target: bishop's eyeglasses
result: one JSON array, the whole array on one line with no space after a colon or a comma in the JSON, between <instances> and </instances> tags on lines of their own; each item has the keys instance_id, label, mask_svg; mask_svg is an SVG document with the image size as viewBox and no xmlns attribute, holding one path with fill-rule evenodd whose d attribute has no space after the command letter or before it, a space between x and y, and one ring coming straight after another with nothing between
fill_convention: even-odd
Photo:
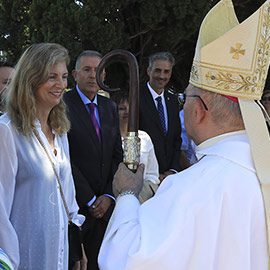
<instances>
[{"instance_id":1,"label":"bishop's eyeglasses","mask_svg":"<svg viewBox=\"0 0 270 270\"><path fill-rule=\"evenodd\" d=\"M183 107L186 101L186 97L194 97L199 98L203 105L205 109L205 110L209 110L208 109L205 103L202 98L198 95L188 95L184 93L178 93L178 100L181 106Z\"/></svg>"}]
</instances>

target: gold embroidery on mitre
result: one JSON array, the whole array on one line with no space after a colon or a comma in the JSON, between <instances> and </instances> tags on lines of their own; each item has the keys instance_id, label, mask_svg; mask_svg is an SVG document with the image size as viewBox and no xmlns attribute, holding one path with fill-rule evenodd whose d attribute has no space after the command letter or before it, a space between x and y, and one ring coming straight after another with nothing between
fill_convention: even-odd
<instances>
[{"instance_id":1,"label":"gold embroidery on mitre","mask_svg":"<svg viewBox=\"0 0 270 270\"><path fill-rule=\"evenodd\" d=\"M223 94L233 95L245 97L253 99L260 99L261 95L263 91L267 75L267 66L269 61L270 39L270 2L265 7L262 17L261 30L258 37L257 50L255 53L255 66L253 74L240 74L233 71L214 69L212 65L212 67L208 67L204 66L199 61L197 65L194 61L192 69L198 74L202 73L201 75L205 77L206 83L200 82L200 78L195 78L194 73L195 72L191 73L191 81L199 87L205 88L211 91L217 92ZM242 49L236 46L241 43L239 43L235 45L237 50Z\"/></svg>"},{"instance_id":2,"label":"gold embroidery on mitre","mask_svg":"<svg viewBox=\"0 0 270 270\"><path fill-rule=\"evenodd\" d=\"M193 65L192 66L191 70L190 75L192 79L198 81L199 77L199 72L197 66Z\"/></svg>"},{"instance_id":3,"label":"gold embroidery on mitre","mask_svg":"<svg viewBox=\"0 0 270 270\"><path fill-rule=\"evenodd\" d=\"M258 54L257 67L255 73L258 74L259 79L258 82L258 87L261 87L261 92L263 92L264 85L267 77L267 70L266 66L268 65L269 59L269 55L270 35L270 3L267 3L269 4L265 6L265 12L262 30L262 33L261 38L259 44Z\"/></svg>"},{"instance_id":4,"label":"gold embroidery on mitre","mask_svg":"<svg viewBox=\"0 0 270 270\"><path fill-rule=\"evenodd\" d=\"M256 81L257 77L248 76L244 76L240 74L238 75L233 74L224 72L220 72L210 71L205 75L207 80L207 81L211 86L211 84L215 84L215 88L219 88L219 89L228 91L237 92L241 91L248 92L255 92L257 85Z\"/></svg>"},{"instance_id":5,"label":"gold embroidery on mitre","mask_svg":"<svg viewBox=\"0 0 270 270\"><path fill-rule=\"evenodd\" d=\"M233 52L234 54L233 59L239 59L239 54L245 55L245 50L242 49L241 51L242 44L241 43L237 43L236 46L236 48L231 47L230 50L231 55Z\"/></svg>"}]
</instances>

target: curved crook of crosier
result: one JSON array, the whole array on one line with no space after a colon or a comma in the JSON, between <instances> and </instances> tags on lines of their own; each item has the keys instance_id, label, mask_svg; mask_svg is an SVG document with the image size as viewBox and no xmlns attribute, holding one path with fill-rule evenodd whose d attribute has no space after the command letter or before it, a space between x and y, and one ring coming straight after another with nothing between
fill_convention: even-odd
<instances>
[{"instance_id":1,"label":"curved crook of crosier","mask_svg":"<svg viewBox=\"0 0 270 270\"><path fill-rule=\"evenodd\" d=\"M139 73L138 64L135 56L131 52L124 50L115 50L106 54L101 60L96 71L97 75L97 82L100 88L106 91L111 92L120 90L120 88L111 89L105 85L104 86L103 80L102 73L105 68L112 63L119 61L128 63L129 68L130 80L129 103L129 117L128 124L127 135L124 139L124 162L127 166L127 167L133 171L136 171L138 165L140 160L140 140L138 137L139 113Z\"/></svg>"}]
</instances>

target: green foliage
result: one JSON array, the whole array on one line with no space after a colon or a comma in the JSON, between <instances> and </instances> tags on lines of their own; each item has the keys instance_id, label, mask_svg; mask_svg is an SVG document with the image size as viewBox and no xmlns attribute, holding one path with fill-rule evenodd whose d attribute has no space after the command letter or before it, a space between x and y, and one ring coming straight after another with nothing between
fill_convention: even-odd
<instances>
[{"instance_id":1,"label":"green foliage","mask_svg":"<svg viewBox=\"0 0 270 270\"><path fill-rule=\"evenodd\" d=\"M11 1L7 0L0 3L0 49L6 52L10 61L15 61L21 54L29 43L30 42L29 37L28 25L29 17L29 11L28 13L30 2L25 0L17 1Z\"/></svg>"},{"instance_id":2,"label":"green foliage","mask_svg":"<svg viewBox=\"0 0 270 270\"><path fill-rule=\"evenodd\" d=\"M188 82L190 69L194 53L199 27L203 18L210 8L219 1L215 0L96 0L81 0L79 6L78 1L70 0L6 0L0 2L0 49L6 53L9 61L16 61L29 44L44 42L54 42L62 44L69 50L71 58L70 71L74 66L76 57L84 50L88 49L97 50L104 54L115 49L123 49L131 51L136 57L139 65L141 83L147 80L146 70L148 57L153 53L160 51L169 51L176 57L176 63L170 85L177 91L182 91ZM107 68L107 84L114 87L120 86L127 89L128 73L127 66L122 64L115 64ZM265 0L233 0L240 22L247 17L262 4Z\"/></svg>"}]
</instances>

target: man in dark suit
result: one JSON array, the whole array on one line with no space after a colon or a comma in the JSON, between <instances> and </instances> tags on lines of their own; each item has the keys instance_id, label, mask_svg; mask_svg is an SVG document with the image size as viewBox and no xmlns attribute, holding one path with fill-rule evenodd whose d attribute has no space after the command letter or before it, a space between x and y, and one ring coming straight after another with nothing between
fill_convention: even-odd
<instances>
[{"instance_id":1,"label":"man in dark suit","mask_svg":"<svg viewBox=\"0 0 270 270\"><path fill-rule=\"evenodd\" d=\"M164 89L170 79L175 61L172 55L167 52L160 52L149 57L149 65L147 69L147 73L149 77L149 82L140 88L139 120L139 129L146 131L151 136L159 166L160 179L161 181L168 175L176 172L180 170L180 157L181 135L181 129L179 115L179 104L177 98Z\"/></svg>"},{"instance_id":2,"label":"man in dark suit","mask_svg":"<svg viewBox=\"0 0 270 270\"><path fill-rule=\"evenodd\" d=\"M88 269L94 270L98 268L97 261L97 257L100 246L114 203L114 199L112 191L112 182L114 174L123 157L117 108L116 104L109 99L103 96L97 95L99 88L96 81L96 70L101 58L101 54L95 51L84 51L77 59L75 69L72 74L77 84L75 88L65 94L64 99L67 105L68 114L71 124L71 129L68 135L70 150L70 154L74 180L76 189L76 195L77 201L80 207L80 212L86 216L86 220L83 226L83 241L88 262ZM105 78L105 70L103 75Z\"/></svg>"}]
</instances>

